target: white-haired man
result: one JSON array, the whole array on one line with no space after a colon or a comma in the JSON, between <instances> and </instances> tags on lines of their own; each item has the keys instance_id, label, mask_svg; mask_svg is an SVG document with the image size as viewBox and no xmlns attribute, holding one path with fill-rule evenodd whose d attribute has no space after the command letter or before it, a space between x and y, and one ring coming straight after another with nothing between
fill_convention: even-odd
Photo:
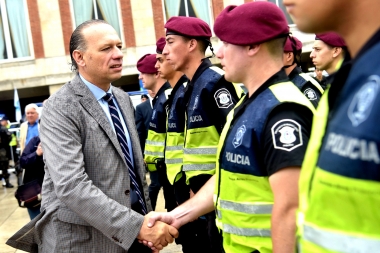
<instances>
[{"instance_id":1,"label":"white-haired man","mask_svg":"<svg viewBox=\"0 0 380 253\"><path fill-rule=\"evenodd\" d=\"M25 108L26 119L27 121L21 124L20 129L20 152L22 153L25 147L29 141L31 139L34 137L39 135L38 122L39 116L38 107L37 105L32 103L33 104L28 104Z\"/></svg>"}]
</instances>

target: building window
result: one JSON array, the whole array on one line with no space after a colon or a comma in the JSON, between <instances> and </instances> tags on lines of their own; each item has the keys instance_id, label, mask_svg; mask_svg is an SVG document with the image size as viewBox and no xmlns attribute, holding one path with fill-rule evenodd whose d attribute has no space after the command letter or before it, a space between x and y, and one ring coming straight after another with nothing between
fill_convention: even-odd
<instances>
[{"instance_id":1,"label":"building window","mask_svg":"<svg viewBox=\"0 0 380 253\"><path fill-rule=\"evenodd\" d=\"M164 6L165 10L166 20L170 19L173 16L180 16L195 17L199 18L203 20L211 26L211 15L210 0L164 0Z\"/></svg>"},{"instance_id":2,"label":"building window","mask_svg":"<svg viewBox=\"0 0 380 253\"><path fill-rule=\"evenodd\" d=\"M85 21L95 19L101 19L107 21L116 30L120 37L121 37L119 17L119 9L118 5L117 0L72 0L71 2L73 10L74 16L74 27L76 27Z\"/></svg>"},{"instance_id":3,"label":"building window","mask_svg":"<svg viewBox=\"0 0 380 253\"><path fill-rule=\"evenodd\" d=\"M30 57L31 55L30 32L28 22L28 15L25 0L0 0L0 60L6 60L23 58Z\"/></svg>"},{"instance_id":4,"label":"building window","mask_svg":"<svg viewBox=\"0 0 380 253\"><path fill-rule=\"evenodd\" d=\"M283 3L283 0L268 0L268 1L273 3L277 5L284 13L288 22L289 25L295 24L294 23L290 16L286 10L286 8Z\"/></svg>"}]
</instances>

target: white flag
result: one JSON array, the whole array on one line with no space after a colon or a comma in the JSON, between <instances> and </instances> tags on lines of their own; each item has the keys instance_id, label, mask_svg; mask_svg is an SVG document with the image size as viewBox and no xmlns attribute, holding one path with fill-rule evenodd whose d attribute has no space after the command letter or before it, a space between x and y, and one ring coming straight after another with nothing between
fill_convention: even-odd
<instances>
[{"instance_id":1,"label":"white flag","mask_svg":"<svg viewBox=\"0 0 380 253\"><path fill-rule=\"evenodd\" d=\"M14 105L16 113L16 122L20 122L21 118L22 118L21 111L20 103L17 90L18 89L14 88Z\"/></svg>"}]
</instances>

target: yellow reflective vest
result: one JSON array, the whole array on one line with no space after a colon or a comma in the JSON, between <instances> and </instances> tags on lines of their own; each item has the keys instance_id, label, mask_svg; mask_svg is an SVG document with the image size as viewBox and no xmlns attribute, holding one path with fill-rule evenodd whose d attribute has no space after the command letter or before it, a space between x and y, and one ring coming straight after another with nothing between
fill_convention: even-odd
<instances>
[{"instance_id":1,"label":"yellow reflective vest","mask_svg":"<svg viewBox=\"0 0 380 253\"><path fill-rule=\"evenodd\" d=\"M223 237L223 247L226 252L253 252L268 253L272 252L271 229L271 216L274 199L268 176L263 167L261 153L261 141L264 128L270 113L274 108L284 103L296 103L306 107L314 113L314 107L292 82L279 82L262 91L242 109L238 107L247 99L242 99L234 109L229 114L219 142L218 149L216 181L214 200L216 212L216 224ZM244 111L235 119L234 114L237 108ZM299 144L288 143L294 146Z\"/></svg>"}]
</instances>

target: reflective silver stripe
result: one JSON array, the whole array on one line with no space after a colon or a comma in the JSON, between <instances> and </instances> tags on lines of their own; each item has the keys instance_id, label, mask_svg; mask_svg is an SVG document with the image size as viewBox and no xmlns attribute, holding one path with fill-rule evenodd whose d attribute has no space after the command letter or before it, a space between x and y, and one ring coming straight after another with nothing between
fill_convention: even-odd
<instances>
[{"instance_id":1,"label":"reflective silver stripe","mask_svg":"<svg viewBox=\"0 0 380 253\"><path fill-rule=\"evenodd\" d=\"M380 248L380 239L361 238L349 235L345 235L336 233L329 231L323 230L305 225L304 226L304 239L308 241L316 244L323 248L333 251L344 253L357 253L378 252Z\"/></svg>"},{"instance_id":2,"label":"reflective silver stripe","mask_svg":"<svg viewBox=\"0 0 380 253\"><path fill-rule=\"evenodd\" d=\"M164 146L165 144L165 142L153 141L147 139L146 142L146 144L148 144L156 146Z\"/></svg>"},{"instance_id":3,"label":"reflective silver stripe","mask_svg":"<svg viewBox=\"0 0 380 253\"><path fill-rule=\"evenodd\" d=\"M159 157L164 157L164 152L157 152L147 151L145 150L144 154L147 155L149 155Z\"/></svg>"},{"instance_id":4,"label":"reflective silver stripe","mask_svg":"<svg viewBox=\"0 0 380 253\"><path fill-rule=\"evenodd\" d=\"M221 208L244 213L253 214L271 214L273 205L269 204L261 205L245 204L233 202L230 201L220 200L220 206Z\"/></svg>"},{"instance_id":5,"label":"reflective silver stripe","mask_svg":"<svg viewBox=\"0 0 380 253\"><path fill-rule=\"evenodd\" d=\"M221 219L222 219L222 212L219 210L215 211L218 213L216 213L218 218Z\"/></svg>"},{"instance_id":6,"label":"reflective silver stripe","mask_svg":"<svg viewBox=\"0 0 380 253\"><path fill-rule=\"evenodd\" d=\"M165 159L165 163L168 164L181 164L183 163L183 159L179 158L175 159Z\"/></svg>"},{"instance_id":7,"label":"reflective silver stripe","mask_svg":"<svg viewBox=\"0 0 380 253\"><path fill-rule=\"evenodd\" d=\"M215 169L216 165L217 164L213 163L211 164L184 164L183 167L183 171L195 171L210 170Z\"/></svg>"},{"instance_id":8,"label":"reflective silver stripe","mask_svg":"<svg viewBox=\"0 0 380 253\"><path fill-rule=\"evenodd\" d=\"M168 151L183 150L183 148L184 150L183 145L180 145L176 146L166 146L166 150Z\"/></svg>"},{"instance_id":9,"label":"reflective silver stripe","mask_svg":"<svg viewBox=\"0 0 380 253\"><path fill-rule=\"evenodd\" d=\"M217 152L217 148L190 148L192 149L188 148L185 148L184 150L184 154L216 154Z\"/></svg>"},{"instance_id":10,"label":"reflective silver stripe","mask_svg":"<svg viewBox=\"0 0 380 253\"><path fill-rule=\"evenodd\" d=\"M240 228L227 224L223 224L223 232L224 232L241 236L248 236L265 237L269 237L271 236L271 232L270 229L260 229L244 228Z\"/></svg>"}]
</instances>

